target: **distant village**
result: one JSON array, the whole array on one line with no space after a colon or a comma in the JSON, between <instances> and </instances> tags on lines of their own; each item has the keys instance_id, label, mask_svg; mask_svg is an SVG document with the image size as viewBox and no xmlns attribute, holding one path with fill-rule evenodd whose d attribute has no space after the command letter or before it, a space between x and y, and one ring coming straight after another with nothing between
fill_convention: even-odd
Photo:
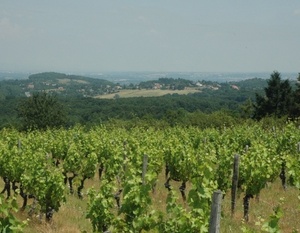
<instances>
[{"instance_id":1,"label":"distant village","mask_svg":"<svg viewBox=\"0 0 300 233\"><path fill-rule=\"evenodd\" d=\"M100 95L116 94L123 90L184 90L189 89L200 90L210 90L217 91L224 85L216 82L206 81L192 81L180 78L160 78L156 80L146 81L135 84L123 84L123 85L105 80L92 78L81 76L68 75L57 73L41 73L32 75L28 79L12 80L2 81L2 88L6 93L3 95L18 96L23 96L30 97L34 92L45 91L51 93L55 93L62 96L95 97L102 96ZM238 91L240 86L234 85L226 84L227 88L230 85L231 88Z\"/></svg>"},{"instance_id":2,"label":"distant village","mask_svg":"<svg viewBox=\"0 0 300 233\"><path fill-rule=\"evenodd\" d=\"M66 92L75 92L85 97L94 97L92 96L111 94L120 92L123 89L140 89L171 90L175 90L179 88L172 84L167 84L155 82L150 87L146 88L141 88L140 84L123 86L117 84L115 85L107 85L99 87L96 87L86 82L82 82L82 84L79 88L76 84L76 87L72 85L65 83L57 82L59 83L43 82L39 83L35 85L33 82L26 84L19 84L25 92L25 96L30 97L32 92L37 91L42 91L53 92L63 94ZM216 83L214 84L210 84L202 83L199 81L186 86L180 88L182 89L191 88L191 87L199 89L199 90L208 89L217 91L222 87L221 84ZM239 87L236 85L230 85L231 88L235 90L239 90Z\"/></svg>"}]
</instances>

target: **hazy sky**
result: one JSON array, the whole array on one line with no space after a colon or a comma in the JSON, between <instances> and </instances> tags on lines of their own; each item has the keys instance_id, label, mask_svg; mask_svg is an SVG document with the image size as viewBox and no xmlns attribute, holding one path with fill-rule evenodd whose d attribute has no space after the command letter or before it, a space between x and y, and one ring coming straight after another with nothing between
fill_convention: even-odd
<instances>
[{"instance_id":1,"label":"hazy sky","mask_svg":"<svg viewBox=\"0 0 300 233\"><path fill-rule=\"evenodd\" d=\"M86 1L80 0L0 0L0 71L43 71L76 72L129 71L189 71L212 72L271 72L275 70L282 72L300 72L300 0L208 0L204 1L200 0L90 0Z\"/></svg>"}]
</instances>

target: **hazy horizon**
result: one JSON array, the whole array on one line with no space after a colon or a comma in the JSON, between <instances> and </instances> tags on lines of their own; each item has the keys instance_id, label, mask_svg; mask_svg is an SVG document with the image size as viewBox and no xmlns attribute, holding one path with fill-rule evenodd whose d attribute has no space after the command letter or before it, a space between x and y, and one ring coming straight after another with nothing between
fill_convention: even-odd
<instances>
[{"instance_id":1,"label":"hazy horizon","mask_svg":"<svg viewBox=\"0 0 300 233\"><path fill-rule=\"evenodd\" d=\"M141 81L157 80L160 78L180 78L189 80L194 81L200 81L204 80L209 81L216 81L221 83L224 82L239 81L256 78L269 79L272 73L266 72L133 72L127 71L125 72L76 72L66 73L64 74L77 75L99 79L103 79L117 83L123 84L138 83L143 82ZM35 74L35 72L31 73L25 72L2 72L0 69L0 81L4 80L23 79L27 79L31 74ZM282 79L296 80L298 77L298 72L280 72Z\"/></svg>"},{"instance_id":2,"label":"hazy horizon","mask_svg":"<svg viewBox=\"0 0 300 233\"><path fill-rule=\"evenodd\" d=\"M14 1L2 0L0 4L0 70L18 72L46 72L50 71L66 73L93 72L262 72L271 73L275 70L282 72L298 72L300 61L300 1L293 0L287 2L276 0L254 1L220 0L213 1L191 0L186 1L172 0L140 0L116 1L98 0L82 1L76 0L46 1L31 0L25 1Z\"/></svg>"}]
</instances>

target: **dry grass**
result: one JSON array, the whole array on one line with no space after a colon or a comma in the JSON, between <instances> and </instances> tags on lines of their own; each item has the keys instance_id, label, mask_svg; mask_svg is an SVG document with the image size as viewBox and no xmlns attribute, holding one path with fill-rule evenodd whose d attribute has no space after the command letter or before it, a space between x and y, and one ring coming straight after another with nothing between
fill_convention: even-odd
<instances>
[{"instance_id":1,"label":"dry grass","mask_svg":"<svg viewBox=\"0 0 300 233\"><path fill-rule=\"evenodd\" d=\"M116 94L121 98L136 97L150 97L161 96L169 94L175 94L186 95L186 94L199 92L201 91L195 88L188 88L184 90L167 90L155 89L151 89L131 90L121 90L117 93L110 94L97 96L96 98L107 99L111 99L115 98Z\"/></svg>"},{"instance_id":2,"label":"dry grass","mask_svg":"<svg viewBox=\"0 0 300 233\"><path fill-rule=\"evenodd\" d=\"M58 82L61 84L67 84L71 82L71 79L65 78L63 79L58 79ZM78 80L80 79L76 80L77 79L73 80L73 81L84 84L87 84L90 83L84 80Z\"/></svg>"},{"instance_id":3,"label":"dry grass","mask_svg":"<svg viewBox=\"0 0 300 233\"><path fill-rule=\"evenodd\" d=\"M234 217L231 217L231 206L230 193L226 195L222 203L221 233L234 232L241 232L241 228L244 224L257 232L260 232L261 227L256 225L262 219L266 221L273 212L273 208L277 206L282 198L285 200L281 206L284 215L280 221L280 226L283 233L289 233L296 229L300 231L300 208L298 197L299 191L291 187L286 191L282 190L279 180L262 190L259 200L255 199L251 199L250 206L250 219L248 223L243 223L243 216L242 195L237 201L237 208ZM79 233L84 230L87 232L92 232L92 227L88 220L85 218L85 214L87 197L85 196L83 200L78 199L76 196L71 195L67 195L67 202L63 204L58 213L54 214L52 223L48 224L43 220L41 221L36 217L31 218L27 227L24 232L27 233ZM159 178L155 193L151 195L153 196L153 208L164 212L167 195L167 191L164 186L165 179L162 173ZM89 188L94 186L96 189L99 185L99 180L97 178L88 181L84 190L85 194ZM18 218L25 219L28 217L25 211L22 213L18 213ZM177 181L170 184L177 190L180 185ZM183 204L178 190L179 203ZM1 180L0 186L2 189L3 183Z\"/></svg>"},{"instance_id":4,"label":"dry grass","mask_svg":"<svg viewBox=\"0 0 300 233\"><path fill-rule=\"evenodd\" d=\"M66 84L70 82L71 80L66 78L64 79L58 79L58 82L61 84Z\"/></svg>"},{"instance_id":5,"label":"dry grass","mask_svg":"<svg viewBox=\"0 0 300 233\"><path fill-rule=\"evenodd\" d=\"M243 223L248 226L252 229L256 230L256 232L261 232L261 223L259 226L259 222L265 222L269 220L270 215L272 215L276 206L280 205L284 215L279 222L280 228L283 233L293 232L294 229L300 231L300 223L299 219L300 215L300 207L298 198L299 192L296 188L289 187L287 191L284 191L279 180L278 179L275 183L271 184L267 188L263 189L261 193L258 198L251 199L250 206L249 223L244 223L243 218L243 195L237 201L237 206L235 215L231 219L231 200L230 193L226 196L222 204L223 217L221 221L221 232L239 232ZM284 200L282 204L282 199Z\"/></svg>"}]
</instances>

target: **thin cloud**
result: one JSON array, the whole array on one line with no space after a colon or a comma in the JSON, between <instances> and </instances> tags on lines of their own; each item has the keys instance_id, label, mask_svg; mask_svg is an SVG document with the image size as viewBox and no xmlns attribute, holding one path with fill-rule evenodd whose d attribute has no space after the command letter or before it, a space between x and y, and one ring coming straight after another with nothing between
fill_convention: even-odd
<instances>
[{"instance_id":1,"label":"thin cloud","mask_svg":"<svg viewBox=\"0 0 300 233\"><path fill-rule=\"evenodd\" d=\"M158 35L158 31L155 29L154 28L150 29L147 33L149 35Z\"/></svg>"},{"instance_id":2,"label":"thin cloud","mask_svg":"<svg viewBox=\"0 0 300 233\"><path fill-rule=\"evenodd\" d=\"M137 17L138 21L141 22L146 22L146 17L141 15Z\"/></svg>"},{"instance_id":3,"label":"thin cloud","mask_svg":"<svg viewBox=\"0 0 300 233\"><path fill-rule=\"evenodd\" d=\"M297 9L294 11L294 15L298 15L299 17L300 13L300 9Z\"/></svg>"},{"instance_id":4,"label":"thin cloud","mask_svg":"<svg viewBox=\"0 0 300 233\"><path fill-rule=\"evenodd\" d=\"M0 14L0 39L5 39L12 40L17 39L17 40L30 38L34 35L36 36L38 31L32 26L27 25L25 26L24 27L23 22L27 20L25 19L29 17L28 16L16 13L17 14L13 14L9 15L8 14L1 16ZM19 22L21 23L16 23Z\"/></svg>"},{"instance_id":5,"label":"thin cloud","mask_svg":"<svg viewBox=\"0 0 300 233\"><path fill-rule=\"evenodd\" d=\"M8 18L5 17L0 19L0 38L10 38L15 37L20 35L20 30L19 26L11 22L9 18Z\"/></svg>"}]
</instances>

